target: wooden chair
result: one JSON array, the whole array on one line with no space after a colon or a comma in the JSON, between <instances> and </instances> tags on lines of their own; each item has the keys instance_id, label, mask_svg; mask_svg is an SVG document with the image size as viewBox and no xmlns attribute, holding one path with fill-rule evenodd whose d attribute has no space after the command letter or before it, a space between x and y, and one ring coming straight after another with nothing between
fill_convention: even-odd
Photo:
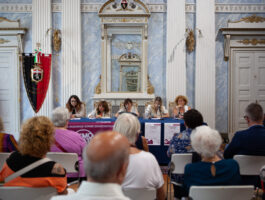
<instances>
[{"instance_id":1,"label":"wooden chair","mask_svg":"<svg viewBox=\"0 0 265 200\"><path fill-rule=\"evenodd\" d=\"M132 200L152 200L156 199L156 191L155 189L139 188L125 188L124 190L123 188L124 195L128 197Z\"/></svg>"},{"instance_id":2,"label":"wooden chair","mask_svg":"<svg viewBox=\"0 0 265 200\"><path fill-rule=\"evenodd\" d=\"M263 165L264 167L265 161L265 156L261 156L245 155L236 155L234 156L234 160L236 160L238 162L240 171L240 175L259 175L261 169Z\"/></svg>"},{"instance_id":3,"label":"wooden chair","mask_svg":"<svg viewBox=\"0 0 265 200\"><path fill-rule=\"evenodd\" d=\"M108 105L109 109L109 113L112 114L112 106L111 102L106 101ZM97 108L100 101L95 101L94 104L94 109L96 109Z\"/></svg>"},{"instance_id":4,"label":"wooden chair","mask_svg":"<svg viewBox=\"0 0 265 200\"><path fill-rule=\"evenodd\" d=\"M12 153L7 153L4 152L0 153L0 170L1 170L6 160L10 155Z\"/></svg>"},{"instance_id":5,"label":"wooden chair","mask_svg":"<svg viewBox=\"0 0 265 200\"><path fill-rule=\"evenodd\" d=\"M133 102L132 106L136 108L138 111L138 106L137 102ZM120 105L120 109L124 107L124 102L121 102Z\"/></svg>"},{"instance_id":6,"label":"wooden chair","mask_svg":"<svg viewBox=\"0 0 265 200\"><path fill-rule=\"evenodd\" d=\"M238 186L193 186L190 188L189 197L190 197L194 200L227 200L251 200L254 194L254 186L250 185Z\"/></svg>"},{"instance_id":7,"label":"wooden chair","mask_svg":"<svg viewBox=\"0 0 265 200\"><path fill-rule=\"evenodd\" d=\"M7 200L26 200L33 199L44 200L48 200L53 196L57 195L57 192L55 188L51 187L36 188L28 187L7 187L3 186L5 187L0 187L0 199Z\"/></svg>"},{"instance_id":8,"label":"wooden chair","mask_svg":"<svg viewBox=\"0 0 265 200\"><path fill-rule=\"evenodd\" d=\"M169 116L172 117L174 117L174 112L173 114L174 108L176 105L174 101L173 102L169 102L168 107Z\"/></svg>"}]
</instances>

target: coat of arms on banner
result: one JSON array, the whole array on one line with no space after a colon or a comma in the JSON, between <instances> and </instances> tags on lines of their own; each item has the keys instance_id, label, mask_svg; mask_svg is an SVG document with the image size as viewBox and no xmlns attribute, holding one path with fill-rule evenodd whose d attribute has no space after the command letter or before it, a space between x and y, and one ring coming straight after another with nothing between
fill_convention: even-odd
<instances>
[{"instance_id":1,"label":"coat of arms on banner","mask_svg":"<svg viewBox=\"0 0 265 200\"><path fill-rule=\"evenodd\" d=\"M41 54L39 47L36 51L35 49L35 54L30 54L28 55L22 54L23 60L23 66L22 64L24 82L28 97L32 107L36 114L39 111L45 99L49 84L50 79L51 63L51 54L45 56L42 52Z\"/></svg>"},{"instance_id":2,"label":"coat of arms on banner","mask_svg":"<svg viewBox=\"0 0 265 200\"><path fill-rule=\"evenodd\" d=\"M31 69L31 77L32 81L36 82L37 84L40 80L41 82L43 78L43 69L41 69L41 67L37 64L35 64L33 69Z\"/></svg>"}]
</instances>

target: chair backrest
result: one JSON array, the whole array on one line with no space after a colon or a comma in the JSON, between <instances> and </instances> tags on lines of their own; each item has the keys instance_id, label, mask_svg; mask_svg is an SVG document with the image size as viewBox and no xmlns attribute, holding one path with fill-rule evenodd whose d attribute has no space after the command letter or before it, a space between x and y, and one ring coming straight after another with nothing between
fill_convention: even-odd
<instances>
[{"instance_id":1,"label":"chair backrest","mask_svg":"<svg viewBox=\"0 0 265 200\"><path fill-rule=\"evenodd\" d=\"M139 188L125 188L127 189L123 189L124 195L128 197L132 200L152 200L156 199L156 191L155 189Z\"/></svg>"},{"instance_id":2,"label":"chair backrest","mask_svg":"<svg viewBox=\"0 0 265 200\"><path fill-rule=\"evenodd\" d=\"M259 175L262 167L265 163L265 156L261 156L243 155L235 155L234 158L238 163L239 164L240 174L243 175Z\"/></svg>"},{"instance_id":3,"label":"chair backrest","mask_svg":"<svg viewBox=\"0 0 265 200\"><path fill-rule=\"evenodd\" d=\"M58 163L59 163L66 169L67 173L74 173L79 171L77 169L78 165L78 155L76 153L72 153L56 152L48 152L46 156L52 160Z\"/></svg>"},{"instance_id":4,"label":"chair backrest","mask_svg":"<svg viewBox=\"0 0 265 200\"><path fill-rule=\"evenodd\" d=\"M145 102L145 109L146 109L148 105L154 105L154 102L152 101L149 101Z\"/></svg>"},{"instance_id":5,"label":"chair backrest","mask_svg":"<svg viewBox=\"0 0 265 200\"><path fill-rule=\"evenodd\" d=\"M173 102L169 102L168 107L169 116L172 117L174 117L173 112L174 108L176 105L174 101Z\"/></svg>"},{"instance_id":6,"label":"chair backrest","mask_svg":"<svg viewBox=\"0 0 265 200\"><path fill-rule=\"evenodd\" d=\"M172 154L171 159L171 165L174 165L172 166L171 167L172 173L175 174L184 174L184 169L187 163L188 164L192 162L192 153L181 153L179 154Z\"/></svg>"},{"instance_id":7,"label":"chair backrest","mask_svg":"<svg viewBox=\"0 0 265 200\"><path fill-rule=\"evenodd\" d=\"M190 197L194 200L206 200L210 199L219 200L226 200L224 199L231 200L251 200L253 196L254 192L254 186L252 185L241 185L239 186L193 186L190 188L189 197Z\"/></svg>"},{"instance_id":8,"label":"chair backrest","mask_svg":"<svg viewBox=\"0 0 265 200\"><path fill-rule=\"evenodd\" d=\"M108 105L109 109L109 112L111 115L112 111L112 106L111 102L107 101L106 101ZM95 101L94 104L94 109L96 109L97 108L100 101Z\"/></svg>"},{"instance_id":9,"label":"chair backrest","mask_svg":"<svg viewBox=\"0 0 265 200\"><path fill-rule=\"evenodd\" d=\"M133 102L132 106L136 108L137 109L138 109L138 105L137 102ZM124 102L121 102L120 105L120 109L124 107Z\"/></svg>"},{"instance_id":10,"label":"chair backrest","mask_svg":"<svg viewBox=\"0 0 265 200\"><path fill-rule=\"evenodd\" d=\"M10 153L7 153L4 152L0 153L0 172L7 158L9 157Z\"/></svg>"},{"instance_id":11,"label":"chair backrest","mask_svg":"<svg viewBox=\"0 0 265 200\"><path fill-rule=\"evenodd\" d=\"M53 196L57 195L57 192L55 188L51 187L36 188L28 187L0 187L0 199L5 200L18 200L16 199L23 200L35 199L42 200L48 200Z\"/></svg>"}]
</instances>

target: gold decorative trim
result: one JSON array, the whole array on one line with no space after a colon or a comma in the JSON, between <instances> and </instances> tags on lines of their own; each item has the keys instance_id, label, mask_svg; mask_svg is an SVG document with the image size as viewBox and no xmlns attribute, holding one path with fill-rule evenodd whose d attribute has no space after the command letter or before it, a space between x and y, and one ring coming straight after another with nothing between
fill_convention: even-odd
<instances>
[{"instance_id":1,"label":"gold decorative trim","mask_svg":"<svg viewBox=\"0 0 265 200\"><path fill-rule=\"evenodd\" d=\"M251 16L245 17L244 17L237 21L231 22L233 21L228 20L229 23L238 23L243 21L247 23L257 23L264 22L265 20L265 18L263 17L258 16L254 15Z\"/></svg>"},{"instance_id":2,"label":"gold decorative trim","mask_svg":"<svg viewBox=\"0 0 265 200\"><path fill-rule=\"evenodd\" d=\"M146 5L142 2L139 0L135 0L136 3L138 3L143 6L146 12L146 13L150 14L150 12Z\"/></svg>"},{"instance_id":3,"label":"gold decorative trim","mask_svg":"<svg viewBox=\"0 0 265 200\"><path fill-rule=\"evenodd\" d=\"M9 40L6 40L2 38L0 38L0 44L2 44L10 42Z\"/></svg>"},{"instance_id":4,"label":"gold decorative trim","mask_svg":"<svg viewBox=\"0 0 265 200\"><path fill-rule=\"evenodd\" d=\"M241 43L243 43L245 45L249 45L250 44L256 46L254 45L261 44L265 44L265 39L260 39L260 40L253 38L255 39L253 39L249 40L251 39L246 39L238 41L236 42Z\"/></svg>"},{"instance_id":5,"label":"gold decorative trim","mask_svg":"<svg viewBox=\"0 0 265 200\"><path fill-rule=\"evenodd\" d=\"M14 21L12 20L10 20L4 17L0 17L0 22L6 21L9 22L19 22L15 20Z\"/></svg>"},{"instance_id":6,"label":"gold decorative trim","mask_svg":"<svg viewBox=\"0 0 265 200\"><path fill-rule=\"evenodd\" d=\"M95 88L95 93L97 94L101 94L101 74L99 78L100 79L99 82Z\"/></svg>"},{"instance_id":7,"label":"gold decorative trim","mask_svg":"<svg viewBox=\"0 0 265 200\"><path fill-rule=\"evenodd\" d=\"M147 77L147 93L150 94L154 94L154 88L150 81L150 77L148 75Z\"/></svg>"},{"instance_id":8,"label":"gold decorative trim","mask_svg":"<svg viewBox=\"0 0 265 200\"><path fill-rule=\"evenodd\" d=\"M100 7L99 13L103 13L102 12L106 6L115 1L116 0L110 0L108 1L102 5L101 9Z\"/></svg>"}]
</instances>

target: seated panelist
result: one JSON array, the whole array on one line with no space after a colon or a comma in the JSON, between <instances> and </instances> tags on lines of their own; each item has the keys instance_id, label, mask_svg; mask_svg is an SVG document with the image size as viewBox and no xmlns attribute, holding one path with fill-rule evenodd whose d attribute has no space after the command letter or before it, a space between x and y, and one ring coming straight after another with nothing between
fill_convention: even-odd
<instances>
[{"instance_id":1,"label":"seated panelist","mask_svg":"<svg viewBox=\"0 0 265 200\"><path fill-rule=\"evenodd\" d=\"M175 102L176 106L173 111L174 117L176 118L180 118L182 119L184 115L184 113L191 109L188 105L187 106L188 101L187 97L182 95L180 95L176 97Z\"/></svg>"},{"instance_id":2,"label":"seated panelist","mask_svg":"<svg viewBox=\"0 0 265 200\"><path fill-rule=\"evenodd\" d=\"M169 117L168 111L166 109L162 104L162 98L158 96L154 100L154 104L152 105L148 105L145 111L145 118L160 118Z\"/></svg>"},{"instance_id":3,"label":"seated panelist","mask_svg":"<svg viewBox=\"0 0 265 200\"><path fill-rule=\"evenodd\" d=\"M133 103L131 99L129 98L128 98L124 100L124 105L115 115L115 117L117 117L121 114L125 112L128 112L133 114L138 117L139 117L139 113L136 107L132 105L134 104Z\"/></svg>"},{"instance_id":4,"label":"seated panelist","mask_svg":"<svg viewBox=\"0 0 265 200\"><path fill-rule=\"evenodd\" d=\"M78 118L85 117L86 115L86 108L84 103L80 101L79 97L75 95L72 95L68 100L67 105L66 103L66 107L68 110L69 114L69 118Z\"/></svg>"},{"instance_id":5,"label":"seated panelist","mask_svg":"<svg viewBox=\"0 0 265 200\"><path fill-rule=\"evenodd\" d=\"M105 118L110 117L110 111L108 105L106 101L100 101L98 104L97 108L92 111L92 112L88 114L88 118Z\"/></svg>"}]
</instances>

